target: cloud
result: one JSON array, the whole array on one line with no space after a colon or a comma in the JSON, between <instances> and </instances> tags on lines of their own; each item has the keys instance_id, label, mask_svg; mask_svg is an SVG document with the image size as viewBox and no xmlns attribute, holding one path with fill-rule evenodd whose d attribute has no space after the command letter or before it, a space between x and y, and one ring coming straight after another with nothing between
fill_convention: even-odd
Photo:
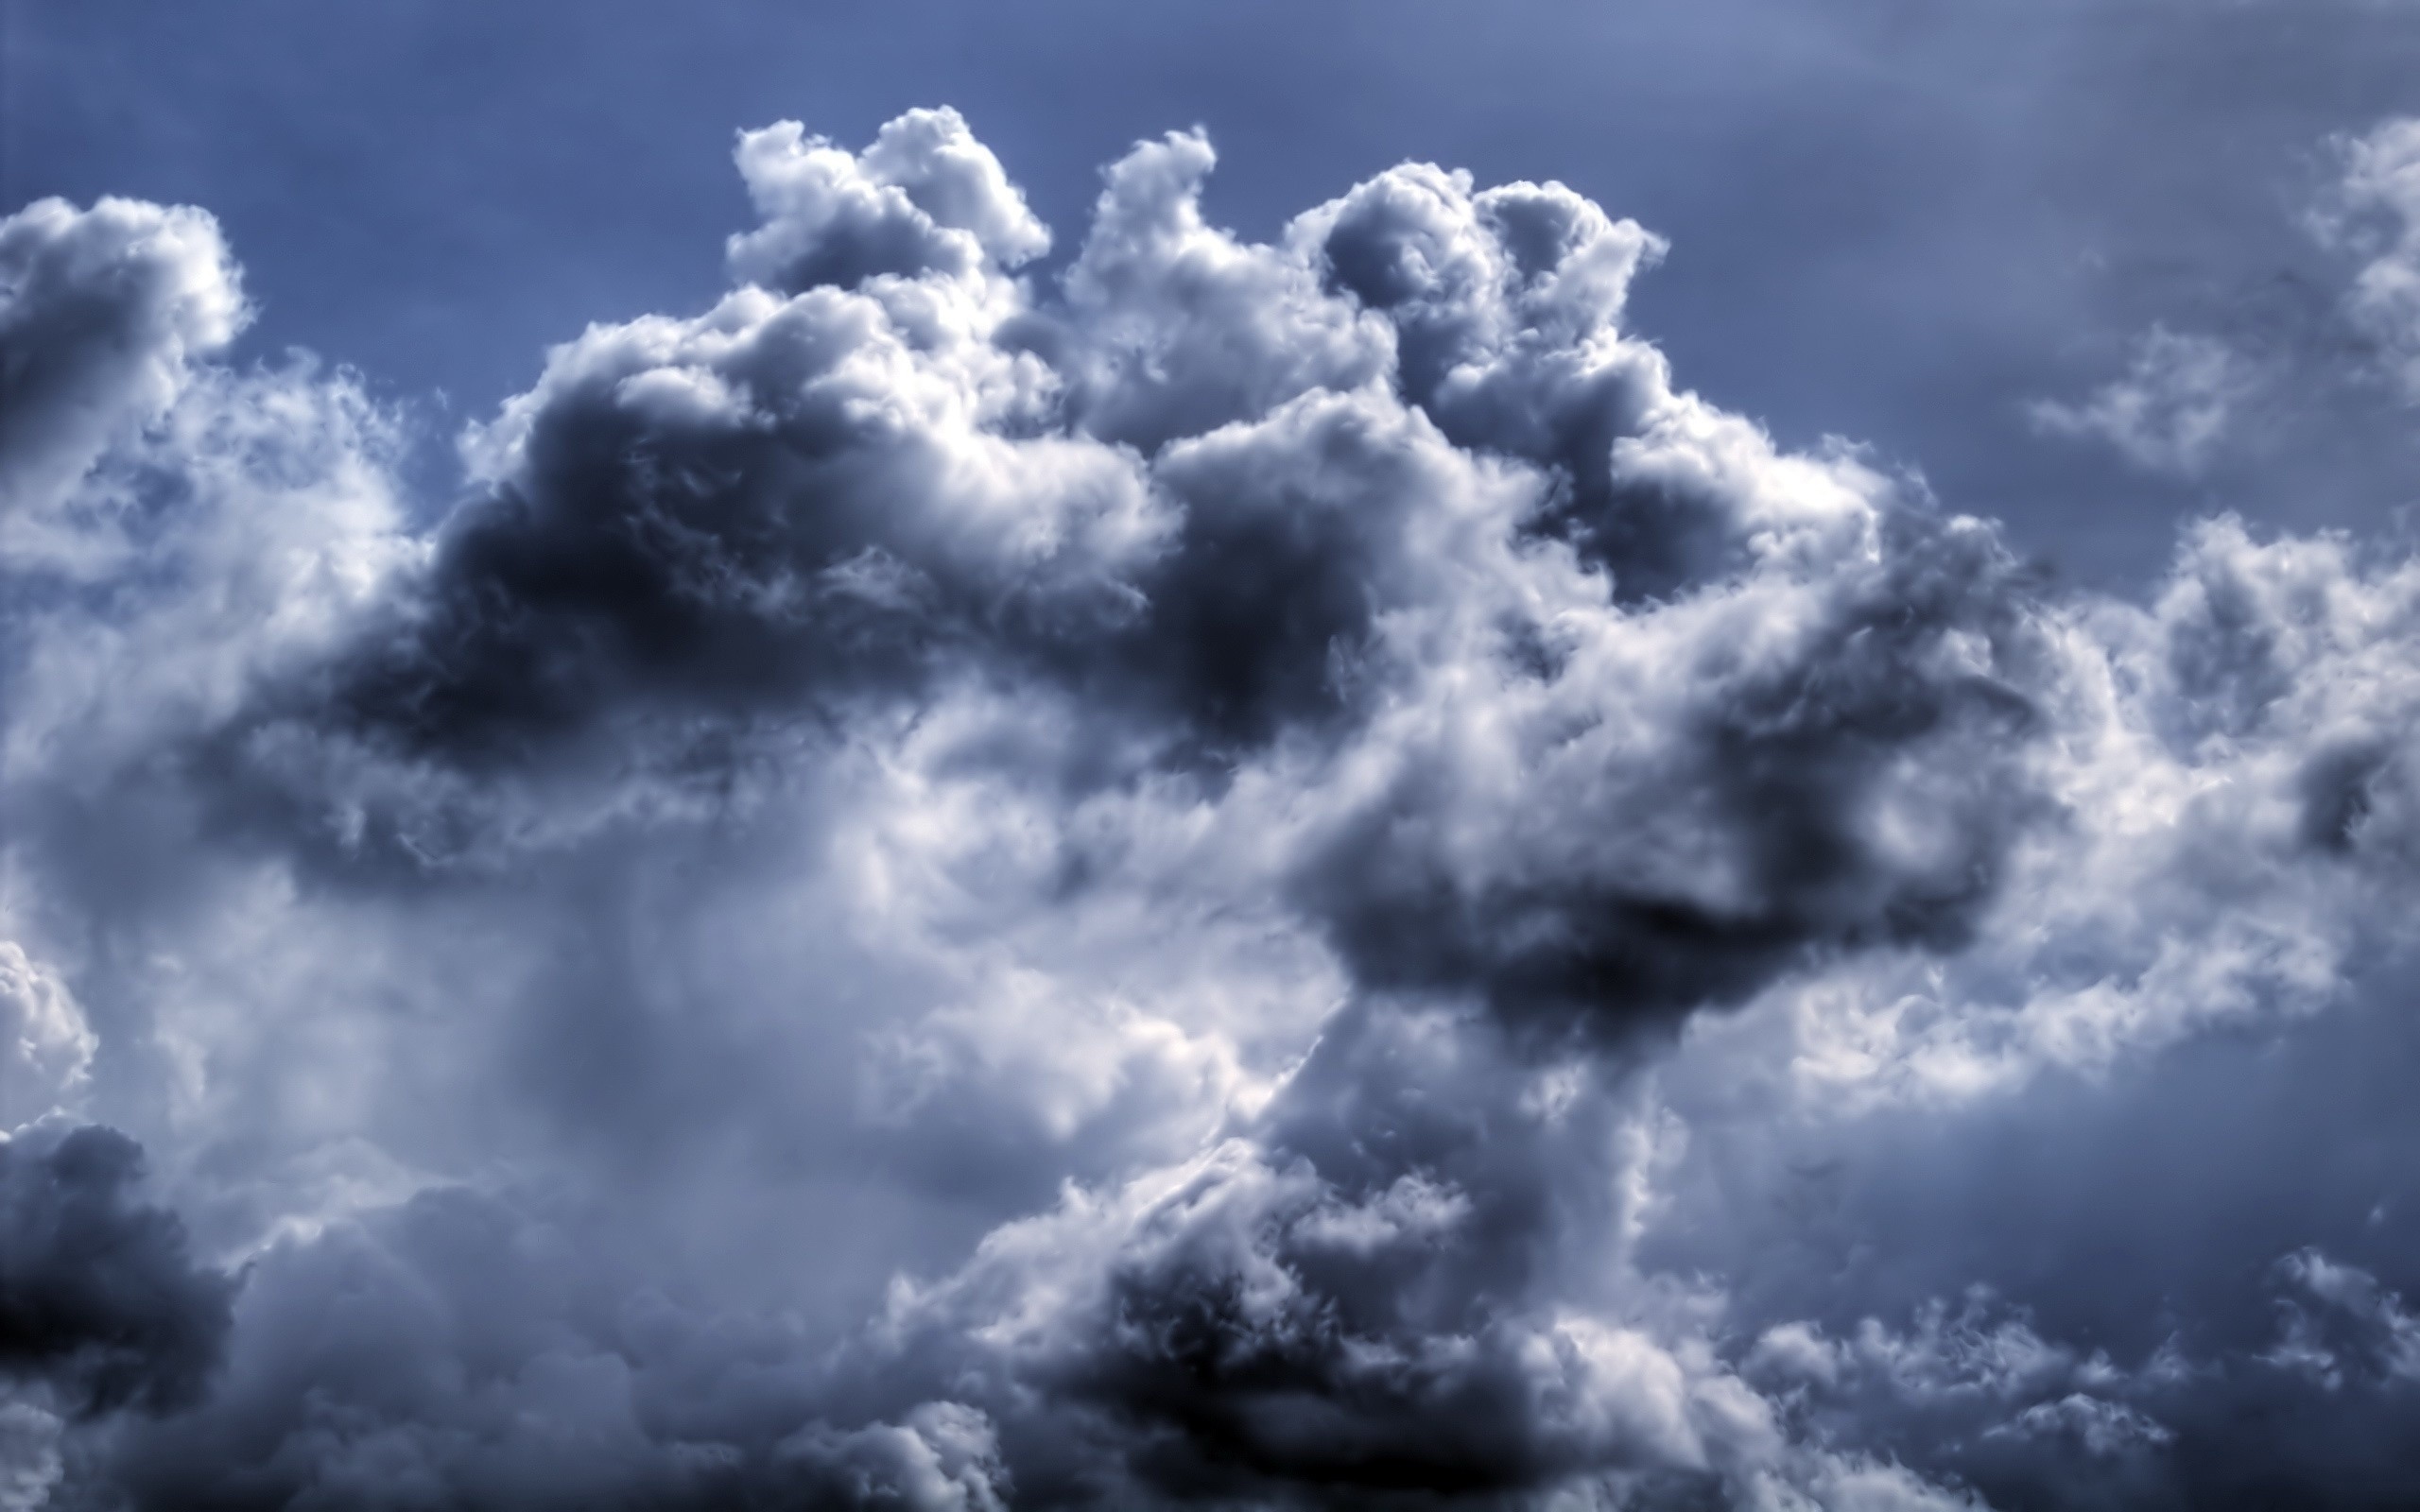
<instances>
[{"instance_id":1,"label":"cloud","mask_svg":"<svg viewBox=\"0 0 2420 1512\"><path fill-rule=\"evenodd\" d=\"M2352 247L2369 259L2356 275L2347 300L2351 315L2376 342L2389 369L2408 390L2420 381L2420 368L2415 368L2415 342L2420 342L2420 122L2399 119L2384 121L2367 134L2340 144L2345 172L2333 202L2324 208L2319 224L2323 232Z\"/></svg>"},{"instance_id":2,"label":"cloud","mask_svg":"<svg viewBox=\"0 0 2420 1512\"><path fill-rule=\"evenodd\" d=\"M61 1425L57 1418L28 1403L12 1401L0 1406L0 1508L8 1512L36 1512L49 1502L51 1492L64 1473L57 1444Z\"/></svg>"},{"instance_id":3,"label":"cloud","mask_svg":"<svg viewBox=\"0 0 2420 1512\"><path fill-rule=\"evenodd\" d=\"M0 226L27 266L6 318L59 336L56 418L0 437L0 464L43 480L38 544L0 558L4 1086L130 1131L41 1124L0 1150L0 1245L46 1299L1 1430L33 1468L0 1495L141 1505L1728 1505L1754 1509L2208 1504L2409 1486L2407 1204L2396 1016L2420 857L2420 568L2379 545L2198 523L2164 576L2124 598L2047 585L2001 537L1844 442L1796 452L1676 382L1625 310L1664 243L1564 187L1398 166L1251 242L1206 218L1202 133L1144 141L1115 164L1065 267L1003 166L953 112L906 114L856 152L786 124L741 136L736 158L762 223L728 244L735 286L705 311L590 326L464 441L460 497L435 512L396 481L406 426L344 372L216 361L240 309L233 266L200 212L43 204ZM2242 394L2231 359L2158 330L2123 381L2048 422L2200 466ZM65 1216L109 1236L129 1275L72 1265ZM145 1147L161 1207L128 1194Z\"/></svg>"},{"instance_id":4,"label":"cloud","mask_svg":"<svg viewBox=\"0 0 2420 1512\"><path fill-rule=\"evenodd\" d=\"M97 1040L59 976L33 960L14 941L0 941L0 1046L7 1047L0 1062L0 1095L11 1110L26 1110L37 1116L58 1109L59 1100L72 1093L86 1077Z\"/></svg>"},{"instance_id":5,"label":"cloud","mask_svg":"<svg viewBox=\"0 0 2420 1512\"><path fill-rule=\"evenodd\" d=\"M0 504L11 551L38 550L47 518L63 505L63 495L113 440L162 417L183 387L190 361L222 349L250 317L237 276L215 220L201 211L109 198L84 212L54 198L9 215L0 232L0 335L9 352L0 390L7 420L0 422Z\"/></svg>"},{"instance_id":6,"label":"cloud","mask_svg":"<svg viewBox=\"0 0 2420 1512\"><path fill-rule=\"evenodd\" d=\"M190 1261L184 1228L175 1214L133 1198L143 1153L134 1143L109 1127L85 1125L64 1130L38 1127L0 1143L0 1378L46 1385L69 1410L82 1416L131 1405L157 1412L184 1405L200 1395L227 1335L233 1282Z\"/></svg>"},{"instance_id":7,"label":"cloud","mask_svg":"<svg viewBox=\"0 0 2420 1512\"><path fill-rule=\"evenodd\" d=\"M2279 1262L2279 1271L2301 1298L2286 1303L2287 1332L2269 1357L2281 1366L2312 1374L2331 1390L2345 1383L2344 1358L2350 1356L2356 1372L2388 1380L2420 1380L2420 1321L2406 1310L2399 1297L2379 1287L2376 1278L2359 1267L2336 1264L2315 1249L2303 1249ZM2332 1348L2326 1337L2328 1321L2337 1324L2342 1334ZM2316 1306L2325 1322L2308 1308Z\"/></svg>"},{"instance_id":8,"label":"cloud","mask_svg":"<svg viewBox=\"0 0 2420 1512\"><path fill-rule=\"evenodd\" d=\"M988 148L977 141L955 110L909 112L887 124L862 155L855 155L790 121L742 135L735 160L764 225L730 242L729 256L734 273L745 283L793 292L824 284L847 287L877 274L908 275L936 271L965 277L991 264L1007 269L1046 252L1050 239Z\"/></svg>"},{"instance_id":9,"label":"cloud","mask_svg":"<svg viewBox=\"0 0 2420 1512\"><path fill-rule=\"evenodd\" d=\"M2136 342L2125 376L2103 385L2078 404L2044 400L2028 406L2032 422L2047 434L2104 441L2135 466L2150 472L2189 475L2203 471L2231 437L2242 410L2260 387L2258 370L2221 341L2209 336L2176 333L2156 326Z\"/></svg>"},{"instance_id":10,"label":"cloud","mask_svg":"<svg viewBox=\"0 0 2420 1512\"><path fill-rule=\"evenodd\" d=\"M580 1262L576 1218L525 1211L463 1190L435 1191L260 1256L247 1283L222 1379L206 1412L126 1426L119 1439L120 1477L139 1502L285 1505L299 1500L385 1509L451 1500L481 1505L570 1506L635 1496L694 1505L811 1504L982 1512L1000 1507L1009 1481L984 1415L948 1401L917 1405L896 1421L838 1428L799 1417L813 1397L814 1363L778 1318L701 1315L642 1285L619 1296Z\"/></svg>"}]
</instances>

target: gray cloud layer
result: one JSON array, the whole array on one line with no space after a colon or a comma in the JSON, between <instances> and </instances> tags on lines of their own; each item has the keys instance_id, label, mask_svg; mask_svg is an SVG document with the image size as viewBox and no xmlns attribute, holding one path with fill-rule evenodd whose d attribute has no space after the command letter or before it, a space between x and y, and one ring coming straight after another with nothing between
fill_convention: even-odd
<instances>
[{"instance_id":1,"label":"gray cloud layer","mask_svg":"<svg viewBox=\"0 0 2420 1512\"><path fill-rule=\"evenodd\" d=\"M2420 830L2420 566L2379 546L2204 522L2137 600L2050 592L1980 523L1842 444L1796 454L1674 382L1622 310L1663 243L1564 189L1401 166L1248 244L1203 220L1201 135L1147 141L1108 170L1091 229L1054 280L1024 273L1050 237L962 120L910 113L855 153L784 124L739 139L759 226L728 245L734 287L708 312L589 327L465 443L466 493L423 530L396 481L401 429L347 374L219 362L247 308L229 252L200 211L43 201L0 225L5 729L0 729L0 1078L17 1131L0 1150L2 1507L1634 1506L1860 1509L2408 1503L2420 1379L2401 1014ZM2350 154L2349 202L2394 221L2405 126ZM2408 237L2383 236L2347 310L2392 326ZM2123 394L2059 422L2125 442Z\"/></svg>"}]
</instances>

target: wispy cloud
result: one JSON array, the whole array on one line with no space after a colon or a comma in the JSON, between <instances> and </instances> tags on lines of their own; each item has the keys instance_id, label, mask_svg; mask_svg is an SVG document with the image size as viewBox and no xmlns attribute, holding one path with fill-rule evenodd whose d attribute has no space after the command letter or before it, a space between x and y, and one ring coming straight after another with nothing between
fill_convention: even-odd
<instances>
[{"instance_id":1,"label":"wispy cloud","mask_svg":"<svg viewBox=\"0 0 2420 1512\"><path fill-rule=\"evenodd\" d=\"M2187 475L2203 471L2221 451L2261 385L2256 367L2215 337L2177 334L2156 326L2135 342L2126 373L2098 387L2078 402L2036 401L2027 409L2037 428L2050 435L2099 440L2116 449L2129 462L2147 471Z\"/></svg>"}]
</instances>

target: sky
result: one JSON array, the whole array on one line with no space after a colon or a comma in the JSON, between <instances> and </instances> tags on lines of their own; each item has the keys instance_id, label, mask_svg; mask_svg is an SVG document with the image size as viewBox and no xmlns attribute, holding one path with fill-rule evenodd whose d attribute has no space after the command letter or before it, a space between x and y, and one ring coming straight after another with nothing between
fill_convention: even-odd
<instances>
[{"instance_id":1,"label":"sky","mask_svg":"<svg viewBox=\"0 0 2420 1512\"><path fill-rule=\"evenodd\" d=\"M2067 0L1947 6L1918 0L1256 5L774 5L756 0L486 7L433 0L9 3L0 114L0 199L126 195L211 208L236 245L261 311L238 358L301 346L358 368L382 396L448 402L440 429L472 421L532 381L544 350L594 321L699 306L720 291L719 238L749 225L747 202L723 163L735 131L786 118L853 143L905 109L952 104L1000 154L1067 254L1107 163L1141 137L1202 125L1229 165L1206 193L1212 218L1253 237L1402 160L1469 168L1484 182L1556 179L1671 240L1678 253L1639 286L1639 334L1673 354L1687 382L1801 446L1839 434L1926 474L1946 501L2009 524L2025 548L2096 587L2122 589L2165 563L2178 520L2219 510L2372 529L2406 501L2411 442L2392 405L2326 382L2348 334L2329 316L2348 265L2301 224L2334 170L2328 142L2410 108L2420 37L2396 0ZM2044 436L2028 405L2076 398L2117 377L2152 327L2224 340L2286 375L2257 400L2264 424L2194 469L2133 466L2110 449Z\"/></svg>"},{"instance_id":2,"label":"sky","mask_svg":"<svg viewBox=\"0 0 2420 1512\"><path fill-rule=\"evenodd\" d=\"M0 1509L1355 1508L1796 1512L2408 1506L2420 1498L2420 566L2408 516L2420 404L2420 12L2397 0L851 6L0 0Z\"/></svg>"}]
</instances>

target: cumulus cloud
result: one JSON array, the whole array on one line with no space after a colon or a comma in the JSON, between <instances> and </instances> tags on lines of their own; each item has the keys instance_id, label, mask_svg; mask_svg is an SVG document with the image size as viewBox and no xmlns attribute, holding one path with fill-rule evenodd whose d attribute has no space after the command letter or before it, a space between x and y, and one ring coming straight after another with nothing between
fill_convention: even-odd
<instances>
[{"instance_id":1,"label":"cumulus cloud","mask_svg":"<svg viewBox=\"0 0 2420 1512\"><path fill-rule=\"evenodd\" d=\"M8 355L0 372L0 504L13 551L39 543L43 517L60 508L67 491L112 441L161 418L182 388L189 361L225 347L249 316L225 243L207 213L111 198L83 212L54 198L10 215L0 233L0 340Z\"/></svg>"},{"instance_id":2,"label":"cumulus cloud","mask_svg":"<svg viewBox=\"0 0 2420 1512\"><path fill-rule=\"evenodd\" d=\"M966 277L988 264L1011 268L1046 251L1050 239L995 158L972 133L957 112L945 109L911 112L886 125L863 154L854 154L791 121L743 134L735 160L764 225L729 242L732 270L745 283L793 291L829 284L847 287L875 274L908 275L936 271Z\"/></svg>"},{"instance_id":3,"label":"cumulus cloud","mask_svg":"<svg viewBox=\"0 0 2420 1512\"><path fill-rule=\"evenodd\" d=\"M2375 544L2199 523L2162 578L2123 598L2046 586L2001 537L1844 442L1796 452L1677 383L1625 311L1665 244L1567 189L1404 164L1251 242L1211 223L1201 132L1144 141L1112 166L1065 266L1002 163L948 110L905 114L856 152L787 123L740 136L736 158L761 222L727 244L734 287L705 311L590 326L462 442L464 489L441 516L395 481L404 428L347 373L219 361L244 309L233 263L200 211L44 202L0 225L15 405L0 446L14 501L0 610L0 1053L11 1124L60 1108L128 1130L38 1123L0 1150L13 1504L171 1506L1732 1506L1768 1509L2259 1504L2340 1486L2385 1505L2414 1485L2408 1142L2397 1005L2420 861L2420 565ZM2158 331L2123 381L2043 421L2177 469L2205 462L2245 390L2225 352Z\"/></svg>"}]
</instances>

